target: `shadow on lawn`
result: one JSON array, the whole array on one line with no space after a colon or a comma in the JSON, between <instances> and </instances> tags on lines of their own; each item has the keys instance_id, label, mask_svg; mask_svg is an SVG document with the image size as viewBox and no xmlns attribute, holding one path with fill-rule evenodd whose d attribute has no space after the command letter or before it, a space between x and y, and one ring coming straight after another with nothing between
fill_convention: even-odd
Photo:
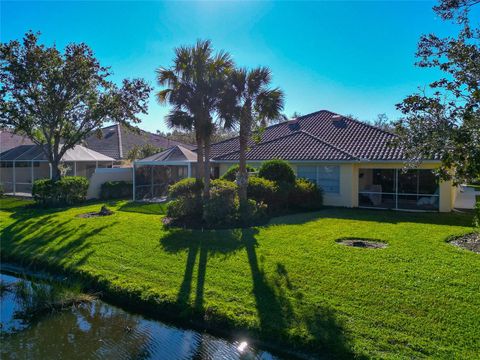
<instances>
[{"instance_id":1,"label":"shadow on lawn","mask_svg":"<svg viewBox=\"0 0 480 360\"><path fill-rule=\"evenodd\" d=\"M158 203L145 203L139 202L129 201L119 207L118 211L138 213L147 214L158 215L162 215L166 214L166 210L167 204L166 202Z\"/></svg>"},{"instance_id":2,"label":"shadow on lawn","mask_svg":"<svg viewBox=\"0 0 480 360\"><path fill-rule=\"evenodd\" d=\"M82 265L94 251L90 249L91 245L87 240L116 224L116 222L93 228L87 228L86 224L71 224L75 217L67 220L59 220L54 214L60 210L45 210L43 217L32 217L29 211L16 213L15 222L1 230L0 234L2 241L3 257L10 258L24 266L41 265L46 265L50 267L58 267L73 268ZM35 254L30 264L25 262L26 257L21 254L28 254L31 259L31 254Z\"/></svg>"},{"instance_id":3,"label":"shadow on lawn","mask_svg":"<svg viewBox=\"0 0 480 360\"><path fill-rule=\"evenodd\" d=\"M327 207L319 211L293 214L272 218L268 225L300 225L320 219L340 219L356 221L363 221L395 224L402 223L414 223L453 226L461 226L470 227L472 223L472 214L466 213L411 212L388 210L353 208Z\"/></svg>"},{"instance_id":4,"label":"shadow on lawn","mask_svg":"<svg viewBox=\"0 0 480 360\"><path fill-rule=\"evenodd\" d=\"M344 359L351 359L354 355L351 349L350 340L332 309L316 304L306 305L303 301L303 294L298 291L290 279L287 268L282 264L277 262L274 274L267 274L262 265L266 259L259 260L257 253L258 244L255 237L259 230L255 229L234 229L230 230L211 231L204 233L197 231L172 230L160 240L162 246L165 251L173 253L187 251L187 256L184 274L177 297L177 301L181 309L189 309L193 305L193 311L198 314L206 314L210 310L204 308L204 292L208 258L220 254L228 256L243 250L249 265L252 283L251 288L244 290L252 292L259 321L259 335L266 340L279 344L302 344L301 348L292 350L302 351L306 349L327 358ZM198 257L198 268L195 295L192 288L194 270Z\"/></svg>"}]
</instances>

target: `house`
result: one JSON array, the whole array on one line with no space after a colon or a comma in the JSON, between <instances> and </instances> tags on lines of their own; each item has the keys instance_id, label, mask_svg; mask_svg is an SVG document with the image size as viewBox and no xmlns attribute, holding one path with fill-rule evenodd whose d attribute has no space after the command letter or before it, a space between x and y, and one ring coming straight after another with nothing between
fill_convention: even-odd
<instances>
[{"instance_id":1,"label":"house","mask_svg":"<svg viewBox=\"0 0 480 360\"><path fill-rule=\"evenodd\" d=\"M0 154L18 146L25 145L33 145L33 143L28 137L20 135L15 134L7 129L2 129L0 132Z\"/></svg>"},{"instance_id":2,"label":"house","mask_svg":"<svg viewBox=\"0 0 480 360\"><path fill-rule=\"evenodd\" d=\"M0 184L2 184L4 192L14 194L29 195L32 190L32 185L35 180L39 179L52 177L52 169L41 145L20 145L5 151L0 154ZM67 150L63 157L61 162L66 171L66 175L82 176L89 179L97 168L102 168L111 167L115 159L79 145L71 149Z\"/></svg>"},{"instance_id":3,"label":"house","mask_svg":"<svg viewBox=\"0 0 480 360\"><path fill-rule=\"evenodd\" d=\"M290 121L277 124L266 128L259 143L250 140L247 161L251 166L259 166L263 161L276 158L284 159L291 164L297 176L308 179L318 184L324 190L324 204L334 206L408 210L420 210L448 212L453 209L457 190L450 182L440 182L431 170L441 165L439 159L426 159L415 169L403 171L406 158L401 149L392 145L395 135L375 127L326 110L321 110ZM165 195L166 183L194 174L196 161L193 151L178 145L175 150L170 149L154 156L134 162L134 191L136 199ZM233 164L239 163L239 138L235 137L212 145L211 158L214 175L221 176Z\"/></svg>"},{"instance_id":4,"label":"house","mask_svg":"<svg viewBox=\"0 0 480 360\"><path fill-rule=\"evenodd\" d=\"M193 146L184 144L180 142L169 139L160 135L154 134L140 129L136 132L128 129L124 126L119 124L115 124L101 129L100 136L93 134L85 139L83 145L89 148L105 155L113 158L117 161L125 160L127 157L130 150L137 146L142 146L149 144L161 149L166 149L178 145L188 148L193 148Z\"/></svg>"}]
</instances>

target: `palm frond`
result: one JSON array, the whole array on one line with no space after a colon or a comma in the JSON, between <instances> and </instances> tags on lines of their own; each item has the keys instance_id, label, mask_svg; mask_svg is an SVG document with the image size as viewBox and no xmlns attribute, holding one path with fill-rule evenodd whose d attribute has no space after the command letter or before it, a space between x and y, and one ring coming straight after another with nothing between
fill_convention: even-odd
<instances>
[{"instance_id":1,"label":"palm frond","mask_svg":"<svg viewBox=\"0 0 480 360\"><path fill-rule=\"evenodd\" d=\"M175 128L185 130L192 130L194 123L193 117L186 112L179 109L173 109L165 118L166 123L169 128Z\"/></svg>"},{"instance_id":2,"label":"palm frond","mask_svg":"<svg viewBox=\"0 0 480 360\"><path fill-rule=\"evenodd\" d=\"M257 94L262 91L265 87L269 85L271 81L271 72L269 68L265 67L260 67L253 69L248 72L247 80L249 91L251 95Z\"/></svg>"},{"instance_id":3,"label":"palm frond","mask_svg":"<svg viewBox=\"0 0 480 360\"><path fill-rule=\"evenodd\" d=\"M258 114L261 119L268 120L272 120L277 118L280 116L284 106L284 94L282 90L278 88L264 90L258 94L255 104L255 110Z\"/></svg>"},{"instance_id":4,"label":"palm frond","mask_svg":"<svg viewBox=\"0 0 480 360\"><path fill-rule=\"evenodd\" d=\"M170 99L173 92L173 89L167 88L168 89L161 90L157 92L156 97L159 104L164 104L168 103Z\"/></svg>"}]
</instances>

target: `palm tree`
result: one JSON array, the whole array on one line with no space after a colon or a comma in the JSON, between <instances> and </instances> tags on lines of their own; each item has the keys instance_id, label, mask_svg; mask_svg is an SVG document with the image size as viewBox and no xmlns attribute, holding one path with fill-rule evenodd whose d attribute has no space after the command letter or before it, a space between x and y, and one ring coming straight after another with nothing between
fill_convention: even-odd
<instances>
[{"instance_id":1,"label":"palm tree","mask_svg":"<svg viewBox=\"0 0 480 360\"><path fill-rule=\"evenodd\" d=\"M169 127L195 132L195 137L197 144L197 178L204 178L204 196L209 197L210 171L210 155L211 137L215 129L215 118L222 91L225 87L228 72L233 67L233 62L229 54L223 51L213 54L213 49L210 40L203 41L199 40L194 46L187 47L183 46L175 49L175 57L171 68L158 68L157 73L157 81L159 85L167 87L157 93L157 99L160 104L171 104L172 108L166 119Z\"/></svg>"},{"instance_id":2,"label":"palm tree","mask_svg":"<svg viewBox=\"0 0 480 360\"><path fill-rule=\"evenodd\" d=\"M249 70L244 68L231 70L227 87L224 92L220 106L221 117L224 119L226 128L235 124L239 124L239 140L240 144L239 163L239 171L237 177L237 183L239 187L239 197L242 202L247 201L247 193L248 175L246 167L246 156L248 145L248 141L251 136L253 127L259 125L263 127L270 121L279 118L284 105L284 96L283 91L278 88L269 88L271 81L271 73L269 69L265 67L261 67Z\"/></svg>"}]
</instances>

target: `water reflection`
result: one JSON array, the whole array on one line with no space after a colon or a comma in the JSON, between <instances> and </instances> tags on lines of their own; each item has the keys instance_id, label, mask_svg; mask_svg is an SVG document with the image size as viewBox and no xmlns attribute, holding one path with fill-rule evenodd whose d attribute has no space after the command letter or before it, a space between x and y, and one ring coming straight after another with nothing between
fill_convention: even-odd
<instances>
[{"instance_id":1,"label":"water reflection","mask_svg":"<svg viewBox=\"0 0 480 360\"><path fill-rule=\"evenodd\" d=\"M271 354L247 346L241 353L238 348L241 342L232 342L203 333L178 328L132 314L100 301L45 315L30 322L15 317L22 310L12 291L4 291L1 297L0 339L1 343L0 358L5 359L27 358L32 359L199 359L279 359ZM12 284L20 280L6 274L0 274L2 281L7 284Z\"/></svg>"}]
</instances>

